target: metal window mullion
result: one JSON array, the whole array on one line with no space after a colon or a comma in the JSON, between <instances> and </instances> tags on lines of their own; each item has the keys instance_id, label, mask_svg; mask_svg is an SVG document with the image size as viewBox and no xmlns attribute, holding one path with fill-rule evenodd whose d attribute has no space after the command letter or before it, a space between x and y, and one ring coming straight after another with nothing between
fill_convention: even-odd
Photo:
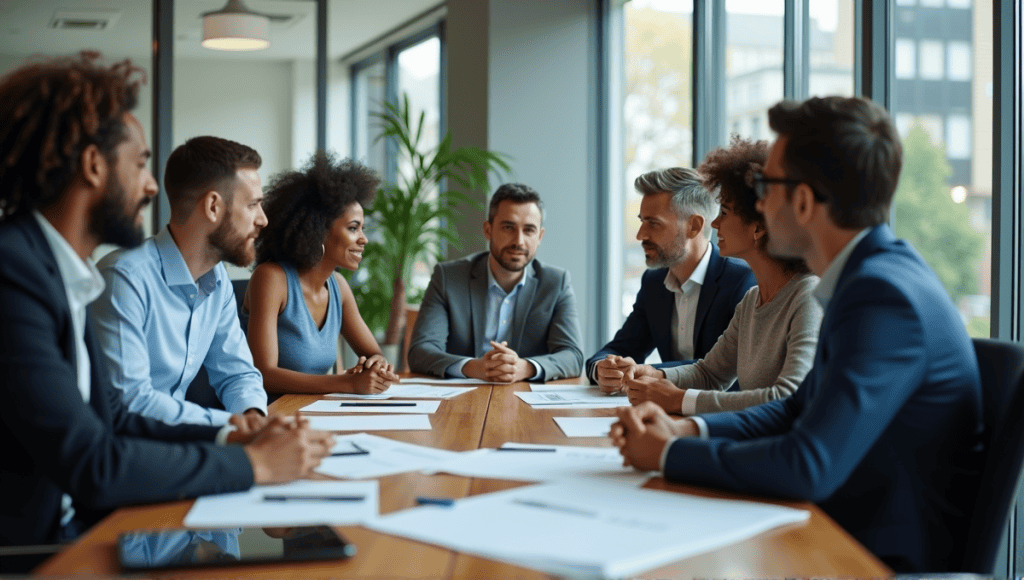
<instances>
[{"instance_id":1,"label":"metal window mullion","mask_svg":"<svg viewBox=\"0 0 1024 580\"><path fill-rule=\"evenodd\" d=\"M385 63L385 101L400 106L400 98L398 94L398 54L400 49L394 45L388 48ZM390 183L396 183L398 176L397 168L398 158L398 147L394 139L388 137L385 141L385 180Z\"/></svg>"},{"instance_id":2,"label":"metal window mullion","mask_svg":"<svg viewBox=\"0 0 1024 580\"><path fill-rule=\"evenodd\" d=\"M855 70L855 94L870 98L888 110L892 111L893 63L894 32L893 7L888 0L854 0L855 12L860 27L859 34L855 34L855 48L857 56L860 60Z\"/></svg>"},{"instance_id":3,"label":"metal window mullion","mask_svg":"<svg viewBox=\"0 0 1024 580\"><path fill-rule=\"evenodd\" d=\"M809 0L785 0L784 27L784 56L783 63L784 85L784 97L788 99L803 100L809 95L810 53L810 31Z\"/></svg>"},{"instance_id":4,"label":"metal window mullion","mask_svg":"<svg viewBox=\"0 0 1024 580\"><path fill-rule=\"evenodd\" d=\"M316 149L322 151L326 151L327 145L328 110L327 106L328 96L328 0L316 0L316 14L317 22L316 43L317 47L316 64Z\"/></svg>"},{"instance_id":5,"label":"metal window mullion","mask_svg":"<svg viewBox=\"0 0 1024 580\"><path fill-rule=\"evenodd\" d=\"M153 82L153 109L152 172L160 188L160 192L152 214L152 232L157 232L170 218L170 206L166 193L162 187L165 165L173 147L173 54L174 22L173 0L152 0L153 22L153 54L152 58Z\"/></svg>"},{"instance_id":6,"label":"metal window mullion","mask_svg":"<svg viewBox=\"0 0 1024 580\"><path fill-rule=\"evenodd\" d=\"M693 154L692 165L696 168L710 149L724 143L725 89L726 14L724 2L706 2L697 0L693 4L693 74L692 78L693 120Z\"/></svg>"}]
</instances>

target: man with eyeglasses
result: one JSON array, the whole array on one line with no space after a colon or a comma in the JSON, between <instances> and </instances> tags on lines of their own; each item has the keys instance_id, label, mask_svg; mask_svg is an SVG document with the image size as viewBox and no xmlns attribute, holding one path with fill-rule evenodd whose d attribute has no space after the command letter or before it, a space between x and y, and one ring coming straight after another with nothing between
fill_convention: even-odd
<instances>
[{"instance_id":1,"label":"man with eyeglasses","mask_svg":"<svg viewBox=\"0 0 1024 580\"><path fill-rule=\"evenodd\" d=\"M976 494L981 426L980 380L973 347L956 310L936 276L907 242L896 238L886 222L902 162L902 147L887 112L863 98L829 97L777 104L769 112L770 127L779 134L762 174L754 179L769 234L769 253L802 258L821 280L815 294L825 311L813 367L795 395L739 412L695 417L674 422L655 404L622 408L610 435L628 463L640 469L661 469L669 480L721 487L736 491L813 501L896 572L953 572L960 567L972 497Z\"/></svg>"}]
</instances>

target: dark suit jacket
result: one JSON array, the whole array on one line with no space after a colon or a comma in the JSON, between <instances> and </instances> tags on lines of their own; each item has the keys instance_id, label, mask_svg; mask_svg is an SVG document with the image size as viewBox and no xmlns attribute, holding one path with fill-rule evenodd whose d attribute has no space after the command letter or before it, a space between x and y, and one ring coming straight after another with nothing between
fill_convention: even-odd
<instances>
[{"instance_id":1,"label":"dark suit jacket","mask_svg":"<svg viewBox=\"0 0 1024 580\"><path fill-rule=\"evenodd\" d=\"M665 287L664 282L668 268L645 271L632 311L613 339L586 361L586 376L593 378L593 367L608 354L631 357L641 364L656 348L664 364L656 366L665 367L686 364L694 361L675 361L673 353L672 320L676 296ZM716 244L710 245L711 254L704 282L700 290L693 333L694 359L703 359L726 329L734 314L736 307L748 289L757 284L752 272L743 260L720 257Z\"/></svg>"},{"instance_id":2,"label":"dark suit jacket","mask_svg":"<svg viewBox=\"0 0 1024 580\"><path fill-rule=\"evenodd\" d=\"M475 351L485 332L489 252L483 252L436 265L419 311L409 350L409 362L411 371L443 376L447 367L467 357L474 358L483 355ZM580 376L583 359L575 295L567 271L560 268L544 265L535 258L527 267L531 272L519 294L510 331L509 346L522 358L530 358L541 367L540 381Z\"/></svg>"},{"instance_id":3,"label":"dark suit jacket","mask_svg":"<svg viewBox=\"0 0 1024 580\"><path fill-rule=\"evenodd\" d=\"M967 528L966 512L976 494L982 412L979 372L972 344L948 295L919 254L884 225L874 228L855 248L843 270L824 315L813 367L794 395L739 412L705 416L711 439L678 439L672 445L666 458L665 475L671 480L722 487L743 492L809 500L816 503L863 544L898 571L943 572L956 565Z\"/></svg>"},{"instance_id":4,"label":"dark suit jacket","mask_svg":"<svg viewBox=\"0 0 1024 580\"><path fill-rule=\"evenodd\" d=\"M77 385L76 353L71 314L56 260L36 220L30 214L0 222L0 439L5 453L0 465L0 546L54 542L59 526L62 493L71 494L77 513L95 519L100 513L124 504L181 499L203 494L243 490L253 485L253 473L242 447L234 445L219 447L213 444L217 427L187 425L172 426L128 412L101 364L96 343L87 327L86 338L92 362L90 403L85 403Z\"/></svg>"}]
</instances>

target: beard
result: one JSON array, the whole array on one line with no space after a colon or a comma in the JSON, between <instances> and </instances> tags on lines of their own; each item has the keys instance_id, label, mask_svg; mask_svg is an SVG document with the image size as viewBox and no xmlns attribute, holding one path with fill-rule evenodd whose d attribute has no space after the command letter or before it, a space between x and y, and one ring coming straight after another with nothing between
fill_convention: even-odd
<instances>
[{"instance_id":1,"label":"beard","mask_svg":"<svg viewBox=\"0 0 1024 580\"><path fill-rule=\"evenodd\" d=\"M645 250L650 249L654 251L653 256L645 256L646 264L649 268L670 268L685 257L685 251L684 236L672 241L672 245L667 248L663 248L652 243L643 241L642 246Z\"/></svg>"},{"instance_id":2,"label":"beard","mask_svg":"<svg viewBox=\"0 0 1024 580\"><path fill-rule=\"evenodd\" d=\"M520 248L513 246L507 246L498 251L492 242L490 245L490 253L501 267L510 272L521 272L532 260L535 256L529 253L526 248ZM522 251L525 255L522 263L516 263L505 258L504 255L507 250L513 250Z\"/></svg>"},{"instance_id":3,"label":"beard","mask_svg":"<svg viewBox=\"0 0 1024 580\"><path fill-rule=\"evenodd\" d=\"M240 267L247 267L255 258L255 248L250 242L250 237L239 233L231 228L232 216L229 210L222 222L210 236L209 242L218 254L219 259Z\"/></svg>"},{"instance_id":4,"label":"beard","mask_svg":"<svg viewBox=\"0 0 1024 580\"><path fill-rule=\"evenodd\" d=\"M140 211L153 199L147 196L129 211L126 192L122 185L112 174L108 179L104 196L91 210L89 216L89 229L103 243L118 245L127 248L139 247L144 238L142 227L135 222Z\"/></svg>"}]
</instances>

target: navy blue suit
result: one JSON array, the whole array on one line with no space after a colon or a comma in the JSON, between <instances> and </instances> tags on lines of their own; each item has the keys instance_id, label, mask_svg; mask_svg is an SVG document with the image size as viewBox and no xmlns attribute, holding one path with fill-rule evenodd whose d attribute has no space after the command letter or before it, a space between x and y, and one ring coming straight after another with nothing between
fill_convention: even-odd
<instances>
[{"instance_id":1,"label":"navy blue suit","mask_svg":"<svg viewBox=\"0 0 1024 580\"><path fill-rule=\"evenodd\" d=\"M873 228L851 253L824 314L813 367L794 395L742 411L705 416L711 439L682 438L673 443L666 458L665 474L668 479L757 494L765 494L813 501L870 550L898 571L941 572L957 566L967 526L966 513L976 492L982 412L979 372L972 344L953 305L937 278L916 252L884 225Z\"/></svg>"},{"instance_id":2,"label":"navy blue suit","mask_svg":"<svg viewBox=\"0 0 1024 580\"><path fill-rule=\"evenodd\" d=\"M58 537L62 493L71 494L78 517L87 525L112 508L126 504L180 499L197 495L248 489L253 483L252 469L241 445L215 446L213 441L219 428L184 424L172 426L127 411L120 392L110 384L95 340L86 325L86 342L92 363L90 401L86 404L78 387L75 340L70 308L54 254L34 216L28 215L0 222L0 438L5 453L0 465L0 546L51 543Z\"/></svg>"},{"instance_id":3,"label":"navy blue suit","mask_svg":"<svg viewBox=\"0 0 1024 580\"><path fill-rule=\"evenodd\" d=\"M672 320L676 296L663 285L669 268L660 268L645 272L631 313L612 339L586 362L586 375L592 379L594 366L609 354L632 357L637 363L643 363L653 350L657 349L663 363L657 367L666 367L687 364L694 361L675 361L673 353ZM711 254L705 278L699 294L693 335L694 359L703 359L724 332L733 316L737 305L750 287L757 283L749 267L742 260L720 257L716 244L710 243Z\"/></svg>"}]
</instances>

